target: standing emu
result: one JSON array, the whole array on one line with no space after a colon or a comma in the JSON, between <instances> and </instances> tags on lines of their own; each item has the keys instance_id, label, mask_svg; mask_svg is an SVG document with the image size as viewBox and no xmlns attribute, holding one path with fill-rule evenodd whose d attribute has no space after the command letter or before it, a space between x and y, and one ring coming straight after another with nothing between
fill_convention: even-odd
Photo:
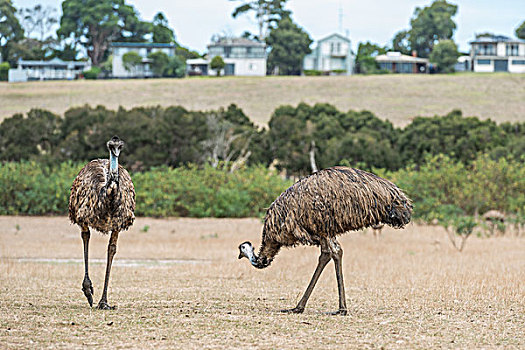
<instances>
[{"instance_id":1,"label":"standing emu","mask_svg":"<svg viewBox=\"0 0 525 350\"><path fill-rule=\"evenodd\" d=\"M266 213L262 236L262 244L257 256L250 241L239 245L239 259L246 256L254 267L261 269L269 266L281 247L291 247L302 244L320 246L321 253L317 267L303 296L295 308L281 311L286 312L302 313L320 275L330 260L334 259L339 295L339 310L332 314L347 315L342 269L342 248L335 238L350 230L357 230L381 223L387 224L395 228L402 228L410 221L412 208L411 200L394 184L373 174L361 170L344 167L334 167L319 171L297 182L281 194L271 205Z\"/></svg>"},{"instance_id":2,"label":"standing emu","mask_svg":"<svg viewBox=\"0 0 525 350\"><path fill-rule=\"evenodd\" d=\"M133 183L127 171L118 164L118 157L125 143L116 136L107 142L109 152L109 159L97 159L90 162L79 172L72 185L69 203L69 217L72 222L80 226L84 249L85 275L82 286L83 291L90 305L93 306L93 288L88 273L88 251L90 235L90 227L104 234L111 232L107 253L107 263L103 293L97 307L99 309L115 309L107 304L107 291L112 261L115 254L119 232L127 229L134 223L135 195Z\"/></svg>"}]
</instances>

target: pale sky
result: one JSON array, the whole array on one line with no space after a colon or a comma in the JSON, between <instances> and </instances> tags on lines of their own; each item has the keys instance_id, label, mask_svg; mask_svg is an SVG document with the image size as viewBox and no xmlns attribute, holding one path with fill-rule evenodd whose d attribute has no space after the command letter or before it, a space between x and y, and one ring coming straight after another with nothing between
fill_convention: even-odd
<instances>
[{"instance_id":1,"label":"pale sky","mask_svg":"<svg viewBox=\"0 0 525 350\"><path fill-rule=\"evenodd\" d=\"M293 20L306 30L315 41L340 30L340 8L343 12L343 35L348 31L355 52L360 41L370 41L383 45L389 44L397 31L408 28L410 19L416 6L422 7L431 4L432 1L412 0L289 0L286 7L293 12ZM144 20L151 20L158 11L163 12L169 20L170 26L174 29L179 43L203 53L213 34L224 33L239 35L246 30L257 33L256 20L245 15L233 20L231 13L239 2L224 0L128 0L127 3L134 5ZM460 0L451 2L459 6L455 20L457 27L454 37L461 51L468 51L469 47L468 42L473 39L475 33L490 32L514 37L515 28L525 20L525 0ZM13 0L15 7L31 7L40 3L56 7L60 12L61 0Z\"/></svg>"}]
</instances>

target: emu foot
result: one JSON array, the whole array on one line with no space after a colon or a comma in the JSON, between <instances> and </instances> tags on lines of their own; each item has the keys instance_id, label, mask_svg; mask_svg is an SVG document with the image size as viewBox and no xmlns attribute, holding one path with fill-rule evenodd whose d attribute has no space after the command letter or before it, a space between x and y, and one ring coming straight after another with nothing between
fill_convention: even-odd
<instances>
[{"instance_id":1,"label":"emu foot","mask_svg":"<svg viewBox=\"0 0 525 350\"><path fill-rule=\"evenodd\" d=\"M282 313L292 313L299 314L304 312L304 308L297 307L290 309L285 309L279 311Z\"/></svg>"},{"instance_id":2,"label":"emu foot","mask_svg":"<svg viewBox=\"0 0 525 350\"><path fill-rule=\"evenodd\" d=\"M102 310L115 310L116 308L116 306L111 306L107 304L107 301L103 300L102 300L98 303L97 308L97 309Z\"/></svg>"},{"instance_id":3,"label":"emu foot","mask_svg":"<svg viewBox=\"0 0 525 350\"><path fill-rule=\"evenodd\" d=\"M83 281L82 288L83 291L90 305L91 308L93 305L93 289L92 284L89 278L89 277L86 276Z\"/></svg>"},{"instance_id":4,"label":"emu foot","mask_svg":"<svg viewBox=\"0 0 525 350\"><path fill-rule=\"evenodd\" d=\"M348 313L347 309L339 309L339 310L332 312L328 312L325 314L330 315L337 315L346 316Z\"/></svg>"}]
</instances>

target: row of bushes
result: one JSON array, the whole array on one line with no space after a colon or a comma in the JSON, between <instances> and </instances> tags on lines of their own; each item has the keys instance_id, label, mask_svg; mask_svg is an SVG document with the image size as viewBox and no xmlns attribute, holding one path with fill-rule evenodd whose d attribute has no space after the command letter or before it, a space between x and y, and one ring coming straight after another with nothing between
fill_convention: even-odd
<instances>
[{"instance_id":1,"label":"row of bushes","mask_svg":"<svg viewBox=\"0 0 525 350\"><path fill-rule=\"evenodd\" d=\"M214 168L209 165L202 167L192 166L173 168L164 167L154 168L146 172L131 173L136 191L136 216L233 217L252 217L261 215L265 209L291 182L261 166L247 167L231 173L220 167ZM34 162L14 162L0 164L0 215L17 215L24 214L31 215L66 214L71 184L83 165L79 163L65 162L52 167Z\"/></svg>"},{"instance_id":2,"label":"row of bushes","mask_svg":"<svg viewBox=\"0 0 525 350\"><path fill-rule=\"evenodd\" d=\"M260 216L277 196L292 183L267 168L260 166L243 167L232 173L221 167L191 165L177 168L159 167L143 172L132 173L137 195L137 216L236 217ZM521 220L525 217L525 170L522 162L504 158L495 161L486 156L479 156L471 165L467 166L444 155L429 158L417 171L414 165L395 172L377 170L378 174L392 180L414 200L414 218L429 222L451 212L458 215L471 216L493 209L514 214ZM78 163L65 162L53 168L33 162L0 163L0 215L27 214L66 214L70 185L82 165Z\"/></svg>"},{"instance_id":3,"label":"row of bushes","mask_svg":"<svg viewBox=\"0 0 525 350\"><path fill-rule=\"evenodd\" d=\"M510 156L518 160L525 154L525 123L497 123L472 117L463 117L460 111L453 111L447 115L427 118L417 117L407 126L401 129L367 111L354 111L342 112L327 104L300 104L296 107L284 106L275 109L267 128L259 128L235 105L214 111L189 111L182 107L155 107L109 110L102 106L71 108L61 117L49 111L34 109L25 116L18 114L4 120L0 125L0 161L34 160L53 165L65 161L84 161L106 155L105 142L115 134L128 142L121 161L131 170L143 170L162 165L174 167L192 163L197 164L228 162L245 158L249 165L261 164L266 166L274 164L289 175L305 175L311 172L310 154L313 149L318 168L323 168L342 163L365 169L382 168L394 171L411 164L420 165L427 155L447 154L451 159L469 165L480 153L489 153L493 159Z\"/></svg>"},{"instance_id":4,"label":"row of bushes","mask_svg":"<svg viewBox=\"0 0 525 350\"><path fill-rule=\"evenodd\" d=\"M522 161L518 161L511 158L501 158L495 161L487 155L480 156L469 165L456 161L445 155L439 155L428 157L421 166L412 165L394 172L377 170L378 175L386 177L405 190L415 203L415 218L428 222L441 219L452 213L462 216L477 216L491 210L497 210L505 213L514 214L525 220L525 168Z\"/></svg>"}]
</instances>

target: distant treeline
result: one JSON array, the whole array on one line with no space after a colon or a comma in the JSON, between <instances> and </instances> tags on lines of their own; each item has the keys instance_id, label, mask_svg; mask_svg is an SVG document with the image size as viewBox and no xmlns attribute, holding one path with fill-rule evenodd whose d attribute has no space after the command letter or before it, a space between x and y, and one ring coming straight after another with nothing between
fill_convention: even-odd
<instances>
[{"instance_id":1,"label":"distant treeline","mask_svg":"<svg viewBox=\"0 0 525 350\"><path fill-rule=\"evenodd\" d=\"M130 109L109 110L102 106L70 108L62 117L46 110L34 109L25 115L17 114L0 123L0 161L12 161L31 160L51 166L65 161L82 162L95 158L107 157L105 143L114 134L128 142L121 158L123 165L136 172L163 165L173 167L189 164L217 166L221 162L234 167L259 164L266 166L272 164L289 175L305 175L311 172L311 156L313 155L318 168L344 164L369 170L378 168L394 171L409 165L421 166L427 156L443 154L463 164L470 164L481 154L487 154L492 159L506 158L521 161L525 151L525 123L497 123L472 117L463 117L461 111L454 110L446 116L417 117L405 128L396 128L388 121L382 120L369 111L354 111L342 112L328 104L309 105L302 103L296 107L282 106L275 110L267 128L259 128L235 105L213 111L189 111L182 107L142 107Z\"/></svg>"}]
</instances>

